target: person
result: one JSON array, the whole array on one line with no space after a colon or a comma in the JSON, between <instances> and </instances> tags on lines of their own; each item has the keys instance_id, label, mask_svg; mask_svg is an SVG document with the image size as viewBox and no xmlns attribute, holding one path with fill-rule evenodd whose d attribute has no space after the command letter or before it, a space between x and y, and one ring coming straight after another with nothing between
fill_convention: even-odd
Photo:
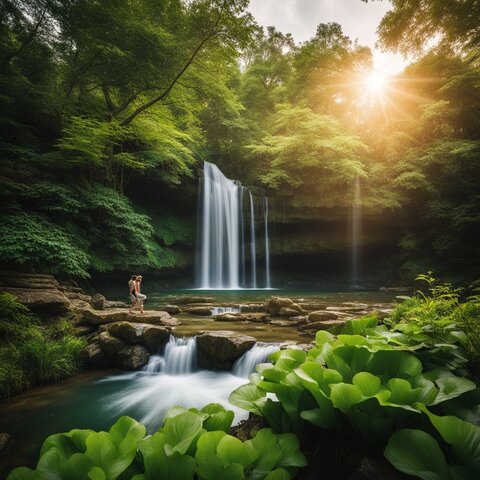
<instances>
[{"instance_id":1,"label":"person","mask_svg":"<svg viewBox=\"0 0 480 480\"><path fill-rule=\"evenodd\" d=\"M135 288L136 296L140 305L140 313L143 314L144 312L144 301L145 301L147 297L143 294L141 292L141 285L142 279L143 279L141 275L137 275L136 277L135 284Z\"/></svg>"},{"instance_id":2,"label":"person","mask_svg":"<svg viewBox=\"0 0 480 480\"><path fill-rule=\"evenodd\" d=\"M131 303L129 310L130 315L131 314L133 313L133 309L136 305L138 301L138 299L136 295L136 285L135 280L136 282L137 275L132 275L130 280L128 282L129 292L129 296Z\"/></svg>"}]
</instances>

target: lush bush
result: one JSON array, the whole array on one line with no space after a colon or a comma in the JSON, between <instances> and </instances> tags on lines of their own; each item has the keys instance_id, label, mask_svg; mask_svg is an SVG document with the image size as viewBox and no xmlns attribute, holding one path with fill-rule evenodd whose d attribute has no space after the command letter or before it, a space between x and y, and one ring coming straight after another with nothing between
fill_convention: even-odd
<instances>
[{"instance_id":1,"label":"lush bush","mask_svg":"<svg viewBox=\"0 0 480 480\"><path fill-rule=\"evenodd\" d=\"M149 480L160 478L164 480L188 480L196 478L204 480L239 480L243 479L260 480L288 480L295 475L297 467L305 466L307 460L299 450L298 440L294 434L275 434L267 428L261 430L250 440L243 442L228 434L234 415L217 404L209 404L201 410L174 407L166 414L163 426L153 435L145 436L146 429L143 425L128 417L121 417L108 432L97 432L90 430L76 430L48 437L42 447L38 464L35 470L21 467L16 469L9 475L8 480L25 480L57 478L61 480L112 480L116 479Z\"/></svg>"},{"instance_id":2,"label":"lush bush","mask_svg":"<svg viewBox=\"0 0 480 480\"><path fill-rule=\"evenodd\" d=\"M72 375L80 369L82 352L85 346L85 340L73 336L73 328L70 322L61 320L47 327L42 326L36 317L11 294L0 294L0 400L38 384L55 381Z\"/></svg>"}]
</instances>

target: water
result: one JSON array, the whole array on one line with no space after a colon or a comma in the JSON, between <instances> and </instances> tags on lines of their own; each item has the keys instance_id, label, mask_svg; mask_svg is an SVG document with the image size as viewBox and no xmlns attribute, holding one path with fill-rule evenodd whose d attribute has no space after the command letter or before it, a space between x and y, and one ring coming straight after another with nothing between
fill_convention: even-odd
<instances>
[{"instance_id":1,"label":"water","mask_svg":"<svg viewBox=\"0 0 480 480\"><path fill-rule=\"evenodd\" d=\"M264 197L264 214L265 236L265 251L266 283L265 288L269 289L271 288L270 273L270 259L269 246L268 223L268 211L269 213L268 204L268 198Z\"/></svg>"},{"instance_id":2,"label":"water","mask_svg":"<svg viewBox=\"0 0 480 480\"><path fill-rule=\"evenodd\" d=\"M200 409L208 403L219 403L235 413L234 424L248 417L248 412L228 404L229 394L240 385L247 383L248 374L255 370L255 362L264 362L270 352L278 348L271 345L256 345L237 362L232 372L215 372L196 369L196 338L179 338L171 337L162 356L152 356L144 370L119 374L115 372L86 372L59 384L38 388L19 396L0 408L0 430L11 434L12 442L0 459L0 478L5 478L8 472L16 466L24 465L33 466L41 446L47 436L77 428L91 428L97 430L108 430L119 416L128 415L145 424L149 434L155 432L162 423L165 414L172 406L181 405Z\"/></svg>"},{"instance_id":3,"label":"water","mask_svg":"<svg viewBox=\"0 0 480 480\"><path fill-rule=\"evenodd\" d=\"M279 347L275 345L262 345L257 343L241 357L235 362L232 370L234 375L241 377L248 378L249 374L255 372L255 367L257 364L264 363L268 360L268 356L272 353L279 350Z\"/></svg>"},{"instance_id":4,"label":"water","mask_svg":"<svg viewBox=\"0 0 480 480\"><path fill-rule=\"evenodd\" d=\"M352 244L351 259L352 267L351 280L352 288L359 288L360 259L359 252L359 242L361 235L361 195L360 178L357 176L355 180L354 189L354 196L352 206Z\"/></svg>"},{"instance_id":5,"label":"water","mask_svg":"<svg viewBox=\"0 0 480 480\"><path fill-rule=\"evenodd\" d=\"M225 313L241 313L241 307L212 307L211 309L212 315L217 315Z\"/></svg>"},{"instance_id":6,"label":"water","mask_svg":"<svg viewBox=\"0 0 480 480\"><path fill-rule=\"evenodd\" d=\"M252 193L248 191L249 199L250 263L250 280L247 281L245 242L244 197L246 189L237 182L224 176L217 166L208 162L204 162L204 168L203 189L200 228L201 232L199 237L201 244L197 251L198 278L197 283L201 289L224 289L257 288L257 277L254 200ZM266 252L266 287L270 288L270 277L268 235L268 201L264 198L264 209Z\"/></svg>"}]
</instances>

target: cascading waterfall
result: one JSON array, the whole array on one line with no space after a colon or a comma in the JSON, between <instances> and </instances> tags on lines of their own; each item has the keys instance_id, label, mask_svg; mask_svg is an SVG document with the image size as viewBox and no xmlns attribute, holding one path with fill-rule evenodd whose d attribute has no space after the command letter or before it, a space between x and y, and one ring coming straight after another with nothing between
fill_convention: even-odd
<instances>
[{"instance_id":1,"label":"cascading waterfall","mask_svg":"<svg viewBox=\"0 0 480 480\"><path fill-rule=\"evenodd\" d=\"M359 266L360 262L359 251L359 242L361 234L361 189L359 176L357 176L355 180L353 196L352 211L352 242L351 261L352 265L351 282L354 289L359 287L359 272L360 268Z\"/></svg>"},{"instance_id":2,"label":"cascading waterfall","mask_svg":"<svg viewBox=\"0 0 480 480\"><path fill-rule=\"evenodd\" d=\"M102 411L105 416L113 419L123 414L133 416L148 426L149 433L156 432L166 412L173 406L182 405L200 409L208 403L220 403L226 408L234 411L236 423L248 417L248 412L229 404L228 399L231 392L246 381L247 376L254 371L257 363L265 362L269 354L278 349L275 345L257 344L237 361L232 372L217 372L197 369L196 361L197 351L195 338L176 338L171 336L165 348L164 354L152 356L147 366L141 372L131 372L120 375L114 375L100 381L102 383L117 383L117 392L106 397L102 402Z\"/></svg>"},{"instance_id":3,"label":"cascading waterfall","mask_svg":"<svg viewBox=\"0 0 480 480\"><path fill-rule=\"evenodd\" d=\"M268 223L268 214L269 210L268 205L268 199L266 196L264 199L264 214L265 236L265 267L266 287L267 289L271 288L270 273L270 259L269 246Z\"/></svg>"},{"instance_id":4,"label":"cascading waterfall","mask_svg":"<svg viewBox=\"0 0 480 480\"><path fill-rule=\"evenodd\" d=\"M255 368L257 364L266 362L270 354L279 350L279 347L275 345L262 345L257 343L237 360L234 365L232 371L234 375L241 377L248 378L249 374L255 372Z\"/></svg>"},{"instance_id":5,"label":"cascading waterfall","mask_svg":"<svg viewBox=\"0 0 480 480\"><path fill-rule=\"evenodd\" d=\"M250 218L250 234L251 260L252 282L252 288L257 289L256 268L256 256L255 233L255 225L254 212L253 197L251 192L249 192Z\"/></svg>"},{"instance_id":6,"label":"cascading waterfall","mask_svg":"<svg viewBox=\"0 0 480 480\"><path fill-rule=\"evenodd\" d=\"M197 260L198 272L198 286L203 289L226 289L257 288L255 222L254 201L252 193L247 190L249 195L250 271L249 276L246 267L247 260L245 236L248 232L244 216L244 197L246 189L237 182L226 178L216 165L204 161L203 193L199 240L201 244L197 251L199 256ZM266 273L265 287L271 289L268 229L268 201L265 197L264 202Z\"/></svg>"}]
</instances>

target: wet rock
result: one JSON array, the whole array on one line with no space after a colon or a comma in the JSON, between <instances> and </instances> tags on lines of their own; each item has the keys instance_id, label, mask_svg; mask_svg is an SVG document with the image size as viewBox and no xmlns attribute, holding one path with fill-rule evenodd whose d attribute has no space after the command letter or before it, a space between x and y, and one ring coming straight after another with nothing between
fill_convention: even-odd
<instances>
[{"instance_id":1,"label":"wet rock","mask_svg":"<svg viewBox=\"0 0 480 480\"><path fill-rule=\"evenodd\" d=\"M200 306L198 307L187 308L186 312L193 315L204 316L209 316L212 314L211 309L212 308Z\"/></svg>"},{"instance_id":2,"label":"wet rock","mask_svg":"<svg viewBox=\"0 0 480 480\"><path fill-rule=\"evenodd\" d=\"M101 367L107 365L107 359L102 349L98 340L96 340L87 345L84 351L84 360L87 365L91 367Z\"/></svg>"},{"instance_id":3,"label":"wet rock","mask_svg":"<svg viewBox=\"0 0 480 480\"><path fill-rule=\"evenodd\" d=\"M257 312L255 313L241 313L240 315L240 319L246 321L258 323L263 323L264 319L268 317L268 314L264 312Z\"/></svg>"},{"instance_id":4,"label":"wet rock","mask_svg":"<svg viewBox=\"0 0 480 480\"><path fill-rule=\"evenodd\" d=\"M224 370L230 370L237 359L239 358L256 343L256 339L253 337L236 333L231 331L214 331L203 333L197 337L198 358L200 367L205 368L210 368Z\"/></svg>"},{"instance_id":5,"label":"wet rock","mask_svg":"<svg viewBox=\"0 0 480 480\"><path fill-rule=\"evenodd\" d=\"M340 312L347 313L352 313L361 312L365 310L365 307L359 306L330 306L325 309L328 311Z\"/></svg>"},{"instance_id":6,"label":"wet rock","mask_svg":"<svg viewBox=\"0 0 480 480\"><path fill-rule=\"evenodd\" d=\"M104 306L107 310L107 308L128 308L129 306L130 305L122 301L111 301L107 300L104 302Z\"/></svg>"},{"instance_id":7,"label":"wet rock","mask_svg":"<svg viewBox=\"0 0 480 480\"><path fill-rule=\"evenodd\" d=\"M297 306L299 305L292 304L292 306L288 307L281 307L278 313L278 316L285 318L290 318L296 316L300 313L302 313L302 311L300 307ZM294 308L297 307L299 308Z\"/></svg>"},{"instance_id":8,"label":"wet rock","mask_svg":"<svg viewBox=\"0 0 480 480\"><path fill-rule=\"evenodd\" d=\"M270 315L274 316L278 316L282 308L289 308L294 310L299 313L303 312L302 311L301 307L293 302L291 299L287 298L276 297L272 297L265 305L265 309Z\"/></svg>"},{"instance_id":9,"label":"wet rock","mask_svg":"<svg viewBox=\"0 0 480 480\"><path fill-rule=\"evenodd\" d=\"M106 299L103 295L97 293L91 298L90 303L90 304L94 310L103 310L105 309L105 305Z\"/></svg>"},{"instance_id":10,"label":"wet rock","mask_svg":"<svg viewBox=\"0 0 480 480\"><path fill-rule=\"evenodd\" d=\"M7 433L0 433L0 453L6 448L11 438L11 436Z\"/></svg>"},{"instance_id":11,"label":"wet rock","mask_svg":"<svg viewBox=\"0 0 480 480\"><path fill-rule=\"evenodd\" d=\"M221 314L213 316L215 321L233 322L245 320L242 318L241 314L229 313L223 313Z\"/></svg>"},{"instance_id":12,"label":"wet rock","mask_svg":"<svg viewBox=\"0 0 480 480\"><path fill-rule=\"evenodd\" d=\"M141 367L147 363L150 356L147 348L141 345L129 345L119 350L113 358L115 365L119 367L131 370L135 370Z\"/></svg>"},{"instance_id":13,"label":"wet rock","mask_svg":"<svg viewBox=\"0 0 480 480\"><path fill-rule=\"evenodd\" d=\"M167 305L163 307L163 310L171 315L174 315L180 313L181 311L180 307L179 307L176 305Z\"/></svg>"},{"instance_id":14,"label":"wet rock","mask_svg":"<svg viewBox=\"0 0 480 480\"><path fill-rule=\"evenodd\" d=\"M137 343L143 343L153 349L163 343L167 342L170 334L168 329L162 326L140 323L120 322L116 322L108 325L108 331L109 334L128 343L134 344Z\"/></svg>"},{"instance_id":15,"label":"wet rock","mask_svg":"<svg viewBox=\"0 0 480 480\"><path fill-rule=\"evenodd\" d=\"M241 304L243 305L234 305L239 308L240 308L242 313L256 313L265 312L265 305L263 304L249 304L245 305Z\"/></svg>"},{"instance_id":16,"label":"wet rock","mask_svg":"<svg viewBox=\"0 0 480 480\"><path fill-rule=\"evenodd\" d=\"M333 320L325 320L308 323L304 326L302 328L310 330L324 330L329 329L335 327L341 327L345 325L345 321L341 320L335 320L331 319Z\"/></svg>"},{"instance_id":17,"label":"wet rock","mask_svg":"<svg viewBox=\"0 0 480 480\"><path fill-rule=\"evenodd\" d=\"M99 340L100 346L103 352L108 356L110 356L118 352L118 351L126 346L126 342L109 334L108 332L101 332L99 336Z\"/></svg>"},{"instance_id":18,"label":"wet rock","mask_svg":"<svg viewBox=\"0 0 480 480\"><path fill-rule=\"evenodd\" d=\"M100 311L89 309L83 311L82 321L92 324L97 325L122 321L127 321L135 323L146 323L167 326L176 326L181 324L180 321L170 316L167 312L150 310L146 311L142 314L138 313L134 313L130 314L127 309L111 309Z\"/></svg>"},{"instance_id":19,"label":"wet rock","mask_svg":"<svg viewBox=\"0 0 480 480\"><path fill-rule=\"evenodd\" d=\"M334 320L340 317L339 316L336 312L328 311L324 311L326 310L322 311L316 311L309 313L308 317L308 321L311 322L321 321L328 320Z\"/></svg>"},{"instance_id":20,"label":"wet rock","mask_svg":"<svg viewBox=\"0 0 480 480\"><path fill-rule=\"evenodd\" d=\"M299 302L299 306L305 311L316 311L325 309L327 305L323 303L315 302L309 302L307 303Z\"/></svg>"}]
</instances>

